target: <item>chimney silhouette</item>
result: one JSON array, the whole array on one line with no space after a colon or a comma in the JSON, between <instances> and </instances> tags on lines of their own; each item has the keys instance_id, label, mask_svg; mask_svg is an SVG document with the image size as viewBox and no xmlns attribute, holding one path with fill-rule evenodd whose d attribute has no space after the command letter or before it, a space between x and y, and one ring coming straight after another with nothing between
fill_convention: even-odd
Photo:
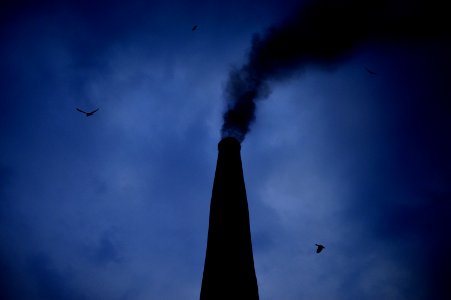
<instances>
[{"instance_id":1,"label":"chimney silhouette","mask_svg":"<svg viewBox=\"0 0 451 300\"><path fill-rule=\"evenodd\" d=\"M250 300L259 299L257 281L254 267L248 207L240 153L241 146L237 138L227 137L221 140L218 145L218 156L211 200L207 248L200 296L200 300L221 299L245 299Z\"/></svg>"}]
</instances>

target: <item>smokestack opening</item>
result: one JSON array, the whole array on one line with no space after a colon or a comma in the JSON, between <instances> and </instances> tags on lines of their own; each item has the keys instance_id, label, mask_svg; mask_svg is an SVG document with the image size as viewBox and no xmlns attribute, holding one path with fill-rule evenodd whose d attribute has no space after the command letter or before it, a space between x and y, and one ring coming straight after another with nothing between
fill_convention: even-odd
<instances>
[{"instance_id":1,"label":"smokestack opening","mask_svg":"<svg viewBox=\"0 0 451 300\"><path fill-rule=\"evenodd\" d=\"M240 151L241 147L241 145L237 138L231 137L226 137L222 139L221 140L218 144L218 151L222 151L223 150L227 151L227 149Z\"/></svg>"},{"instance_id":2,"label":"smokestack opening","mask_svg":"<svg viewBox=\"0 0 451 300\"><path fill-rule=\"evenodd\" d=\"M200 298L201 300L210 299L259 299L257 281L255 273L252 248L249 215L240 151L241 147L239 140L233 137L225 137L218 144L218 155L210 207L208 238Z\"/></svg>"}]
</instances>

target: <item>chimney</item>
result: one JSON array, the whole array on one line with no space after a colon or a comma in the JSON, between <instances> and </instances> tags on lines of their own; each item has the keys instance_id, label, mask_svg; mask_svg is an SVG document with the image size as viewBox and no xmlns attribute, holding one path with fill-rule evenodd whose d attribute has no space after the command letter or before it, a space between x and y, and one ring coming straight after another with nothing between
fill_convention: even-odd
<instances>
[{"instance_id":1,"label":"chimney","mask_svg":"<svg viewBox=\"0 0 451 300\"><path fill-rule=\"evenodd\" d=\"M205 262L200 296L200 300L215 299L259 299L257 281L255 273L252 248L248 207L240 153L241 146L237 138L227 137L221 140L218 145L218 156L211 200L208 237Z\"/></svg>"}]
</instances>

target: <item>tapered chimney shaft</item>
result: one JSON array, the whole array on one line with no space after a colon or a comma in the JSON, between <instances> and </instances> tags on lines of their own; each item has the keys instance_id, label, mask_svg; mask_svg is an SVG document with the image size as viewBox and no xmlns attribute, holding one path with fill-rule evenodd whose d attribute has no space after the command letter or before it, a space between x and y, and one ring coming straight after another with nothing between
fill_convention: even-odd
<instances>
[{"instance_id":1,"label":"tapered chimney shaft","mask_svg":"<svg viewBox=\"0 0 451 300\"><path fill-rule=\"evenodd\" d=\"M258 289L254 266L251 238L248 206L245 187L240 152L241 147L239 141L232 137L228 137L221 140L218 145L218 157L211 200L209 226L207 248L200 296L200 300L221 299L258 299Z\"/></svg>"}]
</instances>

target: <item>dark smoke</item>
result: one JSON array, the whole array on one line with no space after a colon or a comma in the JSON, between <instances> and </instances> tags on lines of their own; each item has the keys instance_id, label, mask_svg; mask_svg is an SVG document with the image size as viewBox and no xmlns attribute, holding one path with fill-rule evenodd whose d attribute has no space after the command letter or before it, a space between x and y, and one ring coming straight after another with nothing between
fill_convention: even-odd
<instances>
[{"instance_id":1,"label":"dark smoke","mask_svg":"<svg viewBox=\"0 0 451 300\"><path fill-rule=\"evenodd\" d=\"M227 109L223 116L222 137L233 136L242 142L255 118L256 101L269 97L269 81L283 80L301 68L310 64L325 66L338 63L350 55L356 47L367 42L402 42L442 36L448 33L449 17L443 3L435 1L378 0L363 1L359 0L321 0L308 2L293 17L278 26L271 27L263 34L254 35L247 61L242 67L233 69L229 75L225 93Z\"/></svg>"}]
</instances>

